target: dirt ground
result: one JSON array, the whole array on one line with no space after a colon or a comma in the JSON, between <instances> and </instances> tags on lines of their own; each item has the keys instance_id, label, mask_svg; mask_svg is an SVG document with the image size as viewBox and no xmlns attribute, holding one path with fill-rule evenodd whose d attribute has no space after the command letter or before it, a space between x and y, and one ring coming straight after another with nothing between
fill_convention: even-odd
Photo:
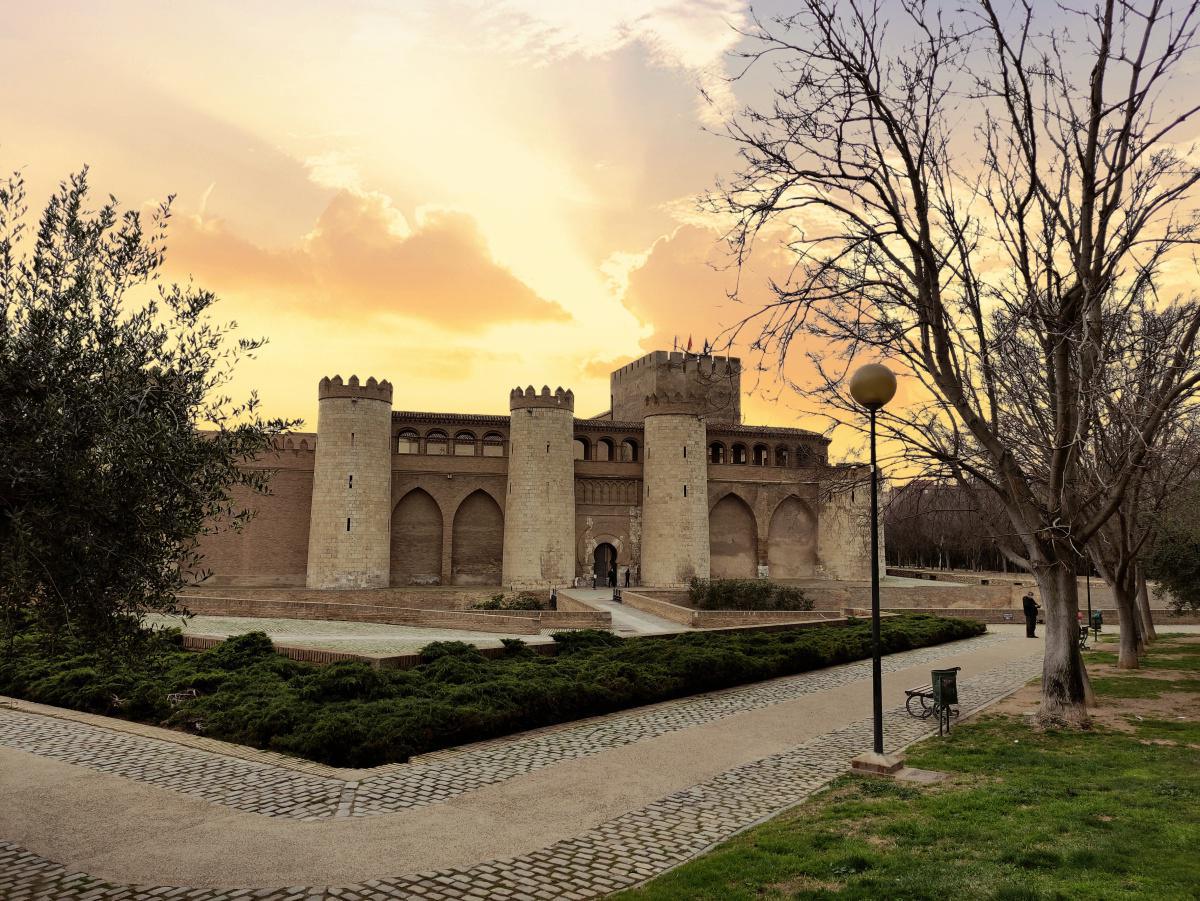
<instances>
[{"instance_id":1,"label":"dirt ground","mask_svg":"<svg viewBox=\"0 0 1200 901\"><path fill-rule=\"evenodd\" d=\"M1200 692L1165 692L1157 698L1125 698L1101 697L1089 711L1094 725L1124 732L1135 732L1138 719L1199 721L1200 717ZM1171 681L1196 678L1196 673L1166 669L1120 669L1108 664L1090 663L1086 669L1092 679L1124 676ZM993 707L989 712L1020 716L1032 716L1036 713L1040 699L1040 685L1035 682L1023 687L1017 692ZM1200 636L1180 636L1155 642L1151 647L1163 654L1169 654L1172 647L1200 644ZM1098 650L1115 652L1116 645L1099 645Z\"/></svg>"}]
</instances>

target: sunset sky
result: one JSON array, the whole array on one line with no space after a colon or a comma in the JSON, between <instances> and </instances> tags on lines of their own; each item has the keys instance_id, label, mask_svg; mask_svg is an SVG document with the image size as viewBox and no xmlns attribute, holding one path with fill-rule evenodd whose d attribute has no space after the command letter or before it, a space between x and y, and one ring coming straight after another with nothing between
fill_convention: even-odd
<instances>
[{"instance_id":1,"label":"sunset sky","mask_svg":"<svg viewBox=\"0 0 1200 901\"><path fill-rule=\"evenodd\" d=\"M87 162L98 199L112 192L129 208L177 194L168 257L168 272L219 292L223 313L272 343L241 370L238 388L258 387L268 413L302 417L315 429L316 383L325 374L374 375L394 382L396 408L506 413L509 387L532 382L573 387L580 416L606 409L609 369L691 333L697 346L740 314L724 297L732 282L714 229L697 215L694 198L735 164L728 144L702 129L738 101L723 77L747 10L738 0L625 0L589 4L538 0L462 0L165 4L123 2L26 4L8 9L3 37L0 168L22 170L36 207L60 179ZM760 398L745 404L749 421L797 425L792 407ZM701 102L702 85L717 99L717 108Z\"/></svg>"},{"instance_id":2,"label":"sunset sky","mask_svg":"<svg viewBox=\"0 0 1200 901\"><path fill-rule=\"evenodd\" d=\"M221 314L272 343L241 369L235 393L258 388L267 414L302 417L315 430L317 380L328 374L386 377L394 383L396 409L503 413L513 384L573 387L580 416L608 407L608 371L652 349L715 336L766 295L762 270L742 283L749 303L737 306L725 298L734 281L713 223L697 212L696 197L737 166L731 144L710 132L729 111L766 96L764 77L731 85L727 80L749 8L739 0L368 0L193 3L64 1L10 4L0 42L0 170L21 170L36 207L68 173L88 163L97 200L110 193L135 209L176 194L167 273L219 292ZM821 427L822 421L798 414L799 400L760 390L743 403L749 423ZM760 257L763 270L787 261Z\"/></svg>"}]
</instances>

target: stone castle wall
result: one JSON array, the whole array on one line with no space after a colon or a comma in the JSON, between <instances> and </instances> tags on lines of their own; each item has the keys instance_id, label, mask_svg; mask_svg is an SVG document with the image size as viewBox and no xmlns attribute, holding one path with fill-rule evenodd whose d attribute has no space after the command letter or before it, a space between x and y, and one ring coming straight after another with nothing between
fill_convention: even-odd
<instances>
[{"instance_id":1,"label":"stone castle wall","mask_svg":"<svg viewBox=\"0 0 1200 901\"><path fill-rule=\"evenodd\" d=\"M645 421L646 453L643 469L642 530L642 584L661 586L685 585L692 577L707 578L710 570L709 521L705 423L697 415L684 413L667 413L648 416Z\"/></svg>"},{"instance_id":2,"label":"stone castle wall","mask_svg":"<svg viewBox=\"0 0 1200 901\"><path fill-rule=\"evenodd\" d=\"M389 529L391 482L391 385L370 379L362 386L354 376L344 385L340 377L322 380L319 393L318 436L314 470L306 587L332 589L387 587L389 583L390 555Z\"/></svg>"},{"instance_id":3,"label":"stone castle wall","mask_svg":"<svg viewBox=\"0 0 1200 901\"><path fill-rule=\"evenodd\" d=\"M573 394L560 388L552 395L546 387L537 395L531 386L523 392L518 388L511 393L507 490L505 507L502 579L505 586L520 588L569 585L575 577L575 487L573 451Z\"/></svg>"},{"instance_id":4,"label":"stone castle wall","mask_svg":"<svg viewBox=\"0 0 1200 901\"><path fill-rule=\"evenodd\" d=\"M828 439L800 429L750 427L711 420L703 377L737 361L657 353L613 373L630 405L637 385L665 383L702 394L664 391L641 396L631 419L575 419L571 392L523 389L510 393L510 416L391 412L391 387L385 382L326 379L320 385L318 435L281 437L275 452L251 465L275 470L270 494L243 498L258 514L243 531L208 534L200 542L212 575L204 585L328 589L449 586L551 587L590 578L597 558L611 559L602 544L615 548L618 578L634 585L678 586L695 576L866 579L866 486L838 484L864 476L865 468L830 467L824 462Z\"/></svg>"}]
</instances>

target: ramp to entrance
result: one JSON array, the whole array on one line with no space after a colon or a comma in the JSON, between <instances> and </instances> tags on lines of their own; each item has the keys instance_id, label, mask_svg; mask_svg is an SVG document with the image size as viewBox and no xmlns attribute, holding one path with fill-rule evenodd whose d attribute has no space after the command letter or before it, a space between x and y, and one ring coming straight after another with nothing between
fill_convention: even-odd
<instances>
[{"instance_id":1,"label":"ramp to entrance","mask_svg":"<svg viewBox=\"0 0 1200 901\"><path fill-rule=\"evenodd\" d=\"M657 616L627 607L612 601L612 589L571 589L560 589L560 594L586 605L596 610L610 613L612 617L612 629L616 634L625 636L693 631L690 627L678 624Z\"/></svg>"}]
</instances>

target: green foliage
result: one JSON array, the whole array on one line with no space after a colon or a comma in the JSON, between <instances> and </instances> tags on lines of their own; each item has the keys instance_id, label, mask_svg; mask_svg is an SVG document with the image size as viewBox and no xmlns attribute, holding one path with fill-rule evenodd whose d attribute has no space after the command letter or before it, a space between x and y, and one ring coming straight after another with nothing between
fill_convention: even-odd
<instances>
[{"instance_id":1,"label":"green foliage","mask_svg":"<svg viewBox=\"0 0 1200 901\"><path fill-rule=\"evenodd\" d=\"M1155 537L1143 560L1148 578L1156 581L1170 596L1173 608L1178 612L1200 609L1200 517L1196 512L1200 504L1200 483L1194 483L1182 490L1155 523Z\"/></svg>"},{"instance_id":2,"label":"green foliage","mask_svg":"<svg viewBox=\"0 0 1200 901\"><path fill-rule=\"evenodd\" d=\"M236 405L222 393L237 362L262 347L262 339L232 339L233 325L214 324L209 315L216 296L192 286L159 282L171 202L160 205L146 224L136 210L119 213L114 199L91 211L85 170L59 186L34 229L26 229L25 189L19 173L0 183L0 424L0 626L11 639L19 620L34 619L51 636L68 629L114 639L136 629L139 612L150 610L173 611L178 588L205 575L197 550L197 536L214 523L239 528L250 515L235 498L236 489L265 490L269 472L238 469L238 463L270 447L273 437L296 423L261 419L256 396Z\"/></svg>"},{"instance_id":3,"label":"green foliage","mask_svg":"<svg viewBox=\"0 0 1200 901\"><path fill-rule=\"evenodd\" d=\"M0 693L184 729L202 729L205 735L345 766L371 766L462 743L863 658L870 655L870 626L863 625L769 632L683 633L671 637L623 639L598 629L556 633L557 657L539 656L517 639L506 642L507 655L486 659L472 644L436 641L422 649L423 664L406 671L378 670L360 662L342 662L321 668L274 654L266 635L250 632L201 653L182 650L170 633L137 635L137 653L114 655L69 636L51 649L33 629L16 636L12 653L0 659ZM913 615L885 619L881 635L887 653L978 635L985 627L976 622ZM193 687L199 697L172 706L166 695Z\"/></svg>"},{"instance_id":4,"label":"green foliage","mask_svg":"<svg viewBox=\"0 0 1200 901\"><path fill-rule=\"evenodd\" d=\"M519 595L507 597L502 593L493 595L490 599L473 604L471 609L480 610L501 611L505 610L532 611L545 609L543 603L536 598L528 595Z\"/></svg>"},{"instance_id":5,"label":"green foliage","mask_svg":"<svg viewBox=\"0 0 1200 901\"><path fill-rule=\"evenodd\" d=\"M803 590L797 587L780 585L764 579L707 579L693 578L689 585L689 598L693 606L699 609L714 610L812 610L814 606L812 600L806 598Z\"/></svg>"}]
</instances>

